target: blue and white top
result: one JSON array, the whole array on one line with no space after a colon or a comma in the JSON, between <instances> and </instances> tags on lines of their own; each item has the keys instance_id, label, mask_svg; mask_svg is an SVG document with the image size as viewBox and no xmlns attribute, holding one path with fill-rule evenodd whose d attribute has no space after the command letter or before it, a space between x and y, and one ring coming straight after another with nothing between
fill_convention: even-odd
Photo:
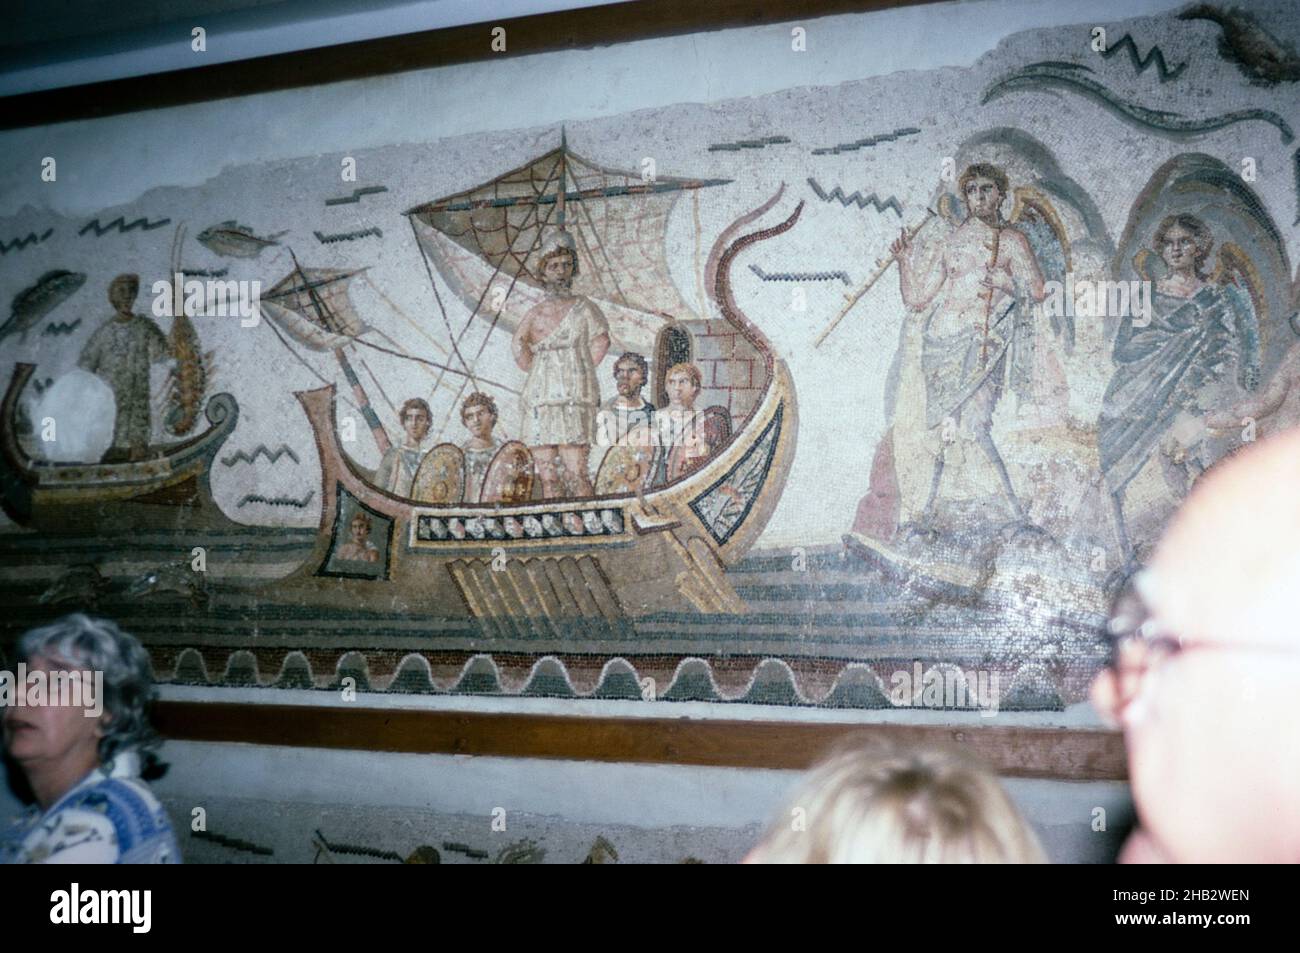
<instances>
[{"instance_id":1,"label":"blue and white top","mask_svg":"<svg viewBox=\"0 0 1300 953\"><path fill-rule=\"evenodd\" d=\"M97 768L43 813L37 804L30 807L0 833L0 864L53 863L99 864L156 864L181 863L181 856L168 814L140 776L140 758L135 751L120 752L110 763Z\"/></svg>"}]
</instances>

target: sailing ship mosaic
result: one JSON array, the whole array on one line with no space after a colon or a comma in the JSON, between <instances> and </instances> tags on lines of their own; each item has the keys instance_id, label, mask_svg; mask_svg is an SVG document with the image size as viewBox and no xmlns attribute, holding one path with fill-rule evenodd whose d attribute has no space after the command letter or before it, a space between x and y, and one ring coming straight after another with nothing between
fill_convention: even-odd
<instances>
[{"instance_id":1,"label":"sailing ship mosaic","mask_svg":"<svg viewBox=\"0 0 1300 953\"><path fill-rule=\"evenodd\" d=\"M890 707L892 674L918 663L1001 674L1004 708L1057 708L1080 699L1103 655L1106 604L1200 475L1247 443L1300 422L1300 275L1292 271L1300 213L1297 76L1280 69L1258 77L1218 49L1213 21L1172 15L1139 21L1100 55L1084 27L1018 34L968 69L910 73L700 105L359 151L349 180L334 155L232 167L200 187L162 188L80 220L28 208L6 220L0 281L13 306L3 328L0 563L7 638L51 614L80 609L111 613L145 640L161 681L330 689L350 675L369 691L496 693ZM1295 19L1222 17L1285 51Z\"/></svg>"}]
</instances>

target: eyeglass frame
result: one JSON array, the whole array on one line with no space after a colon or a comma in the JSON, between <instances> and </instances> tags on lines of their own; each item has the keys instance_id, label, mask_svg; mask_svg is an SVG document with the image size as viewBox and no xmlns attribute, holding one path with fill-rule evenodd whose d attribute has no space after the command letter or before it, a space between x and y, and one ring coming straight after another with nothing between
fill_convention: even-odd
<instances>
[{"instance_id":1,"label":"eyeglass frame","mask_svg":"<svg viewBox=\"0 0 1300 953\"><path fill-rule=\"evenodd\" d=\"M1115 679L1116 697L1113 713L1117 718L1137 696L1146 673L1188 650L1239 650L1288 653L1296 651L1290 646L1234 643L1190 642L1181 636L1158 631L1153 613L1141 593L1141 579L1146 571L1140 571L1129 577L1119 589L1112 603L1106 625L1106 638L1109 648L1105 671L1111 672ZM1140 609L1134 615L1142 621L1120 633L1116 631L1116 620L1119 615L1118 607L1127 598ZM1124 645L1140 643L1145 649L1141 666L1123 666L1121 660ZM1129 691L1124 690L1125 676L1132 676Z\"/></svg>"}]
</instances>

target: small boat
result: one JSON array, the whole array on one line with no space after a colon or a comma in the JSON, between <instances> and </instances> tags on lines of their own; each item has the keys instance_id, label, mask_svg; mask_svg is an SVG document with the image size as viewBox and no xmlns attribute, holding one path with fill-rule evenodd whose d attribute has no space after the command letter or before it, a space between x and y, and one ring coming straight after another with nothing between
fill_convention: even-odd
<instances>
[{"instance_id":1,"label":"small boat","mask_svg":"<svg viewBox=\"0 0 1300 953\"><path fill-rule=\"evenodd\" d=\"M665 369L691 360L705 375L699 403L726 420L725 436L705 460L666 484L560 500L517 494L511 502L423 502L390 494L346 452L339 432L335 385L297 393L316 438L321 467L321 522L312 554L293 574L274 583L275 595L328 605L402 609L429 620L473 618L485 635L504 638L552 637L609 630L626 632L635 618L658 613L739 613L746 608L725 573L754 544L777 504L794 456L798 413L792 377L761 331L739 311L729 287L732 262L745 248L794 227L803 205L777 225L737 238L738 231L773 208L785 189L726 228L714 243L701 281L712 293L717 314L700 315L684 302L668 273L663 241L669 210L684 191L725 184L722 180L660 179L647 185L637 176L600 167L570 152L562 146L475 189L416 207L407 213L433 282L434 268L472 314L509 331L542 293L531 270L543 227L557 211L562 224L568 207L581 266L572 291L592 299L607 317L614 346L652 355L651 395L662 406ZM296 273L280 283L292 293L273 296L269 317L293 340L344 359L342 348L363 329L345 296L348 273L305 270L295 262ZM453 345L444 365L424 361L460 377L462 390L476 379L474 369ZM344 366L354 404L375 431L365 394ZM600 236L622 236L619 248L603 248ZM382 450L388 443L380 426L374 437ZM333 298L315 293L327 283Z\"/></svg>"},{"instance_id":2,"label":"small boat","mask_svg":"<svg viewBox=\"0 0 1300 953\"><path fill-rule=\"evenodd\" d=\"M206 405L207 429L195 437L173 444L150 448L151 458L131 463L80 463L48 462L31 457L18 434L17 419L20 398L36 367L31 363L17 363L0 408L0 500L7 515L21 525L43 531L89 535L107 530L152 529L201 529L237 526L223 514L212 499L208 475L213 458L236 427L239 412L236 400L226 392L211 397Z\"/></svg>"}]
</instances>

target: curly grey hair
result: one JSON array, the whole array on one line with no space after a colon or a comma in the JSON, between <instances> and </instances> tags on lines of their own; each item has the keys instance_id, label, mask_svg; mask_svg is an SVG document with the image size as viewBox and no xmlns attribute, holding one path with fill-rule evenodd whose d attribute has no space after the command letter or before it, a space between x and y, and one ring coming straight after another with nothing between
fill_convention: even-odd
<instances>
[{"instance_id":1,"label":"curly grey hair","mask_svg":"<svg viewBox=\"0 0 1300 953\"><path fill-rule=\"evenodd\" d=\"M53 656L91 671L103 672L104 713L103 736L98 744L101 763L110 762L116 754L133 748L145 753L160 741L149 723L148 710L154 696L152 676L147 653L139 641L109 620L93 618L78 613L65 616L48 625L30 630L23 635L18 646L18 661L28 662L35 656Z\"/></svg>"}]
</instances>

